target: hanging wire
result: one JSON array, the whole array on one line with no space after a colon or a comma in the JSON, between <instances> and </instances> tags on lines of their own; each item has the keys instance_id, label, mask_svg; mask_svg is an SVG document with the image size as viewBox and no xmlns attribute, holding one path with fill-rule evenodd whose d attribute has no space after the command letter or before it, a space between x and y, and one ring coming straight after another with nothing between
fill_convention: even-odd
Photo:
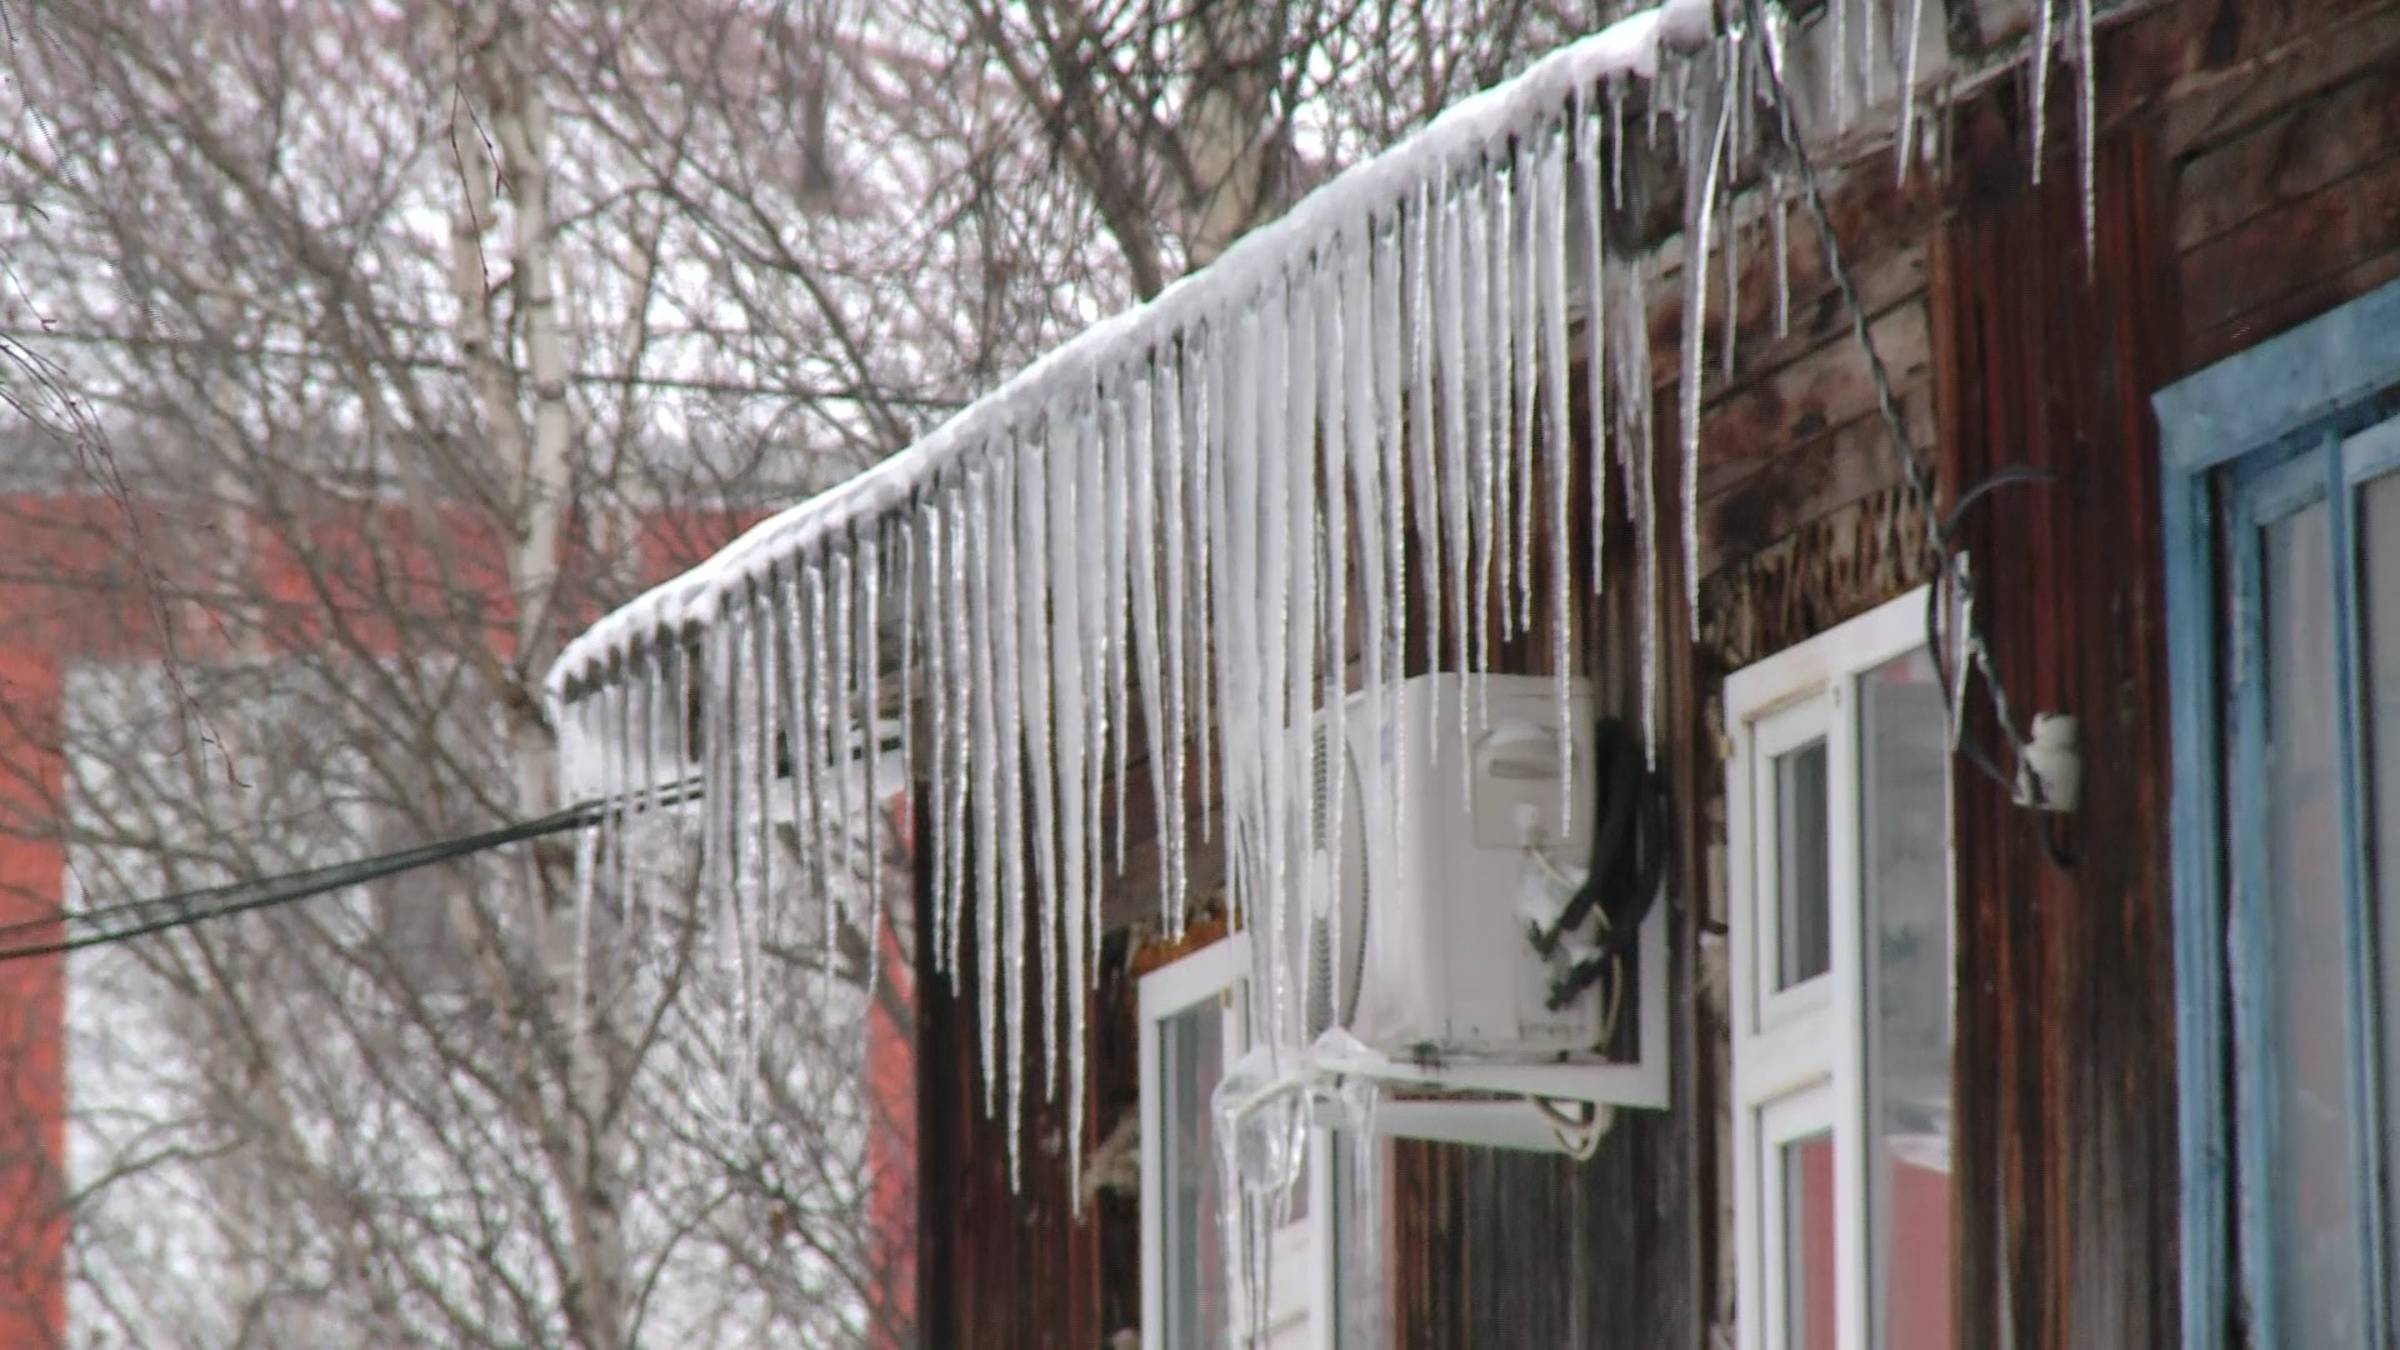
<instances>
[{"instance_id":1,"label":"hanging wire","mask_svg":"<svg viewBox=\"0 0 2400 1350\"><path fill-rule=\"evenodd\" d=\"M545 816L376 856L117 904L0 924L0 962L48 957L152 935L200 923L313 898L358 885L548 835L597 826L616 806L605 800L586 800ZM700 781L693 777L670 785L634 812L677 805L700 797ZM47 937L64 929L65 937Z\"/></svg>"},{"instance_id":2,"label":"hanging wire","mask_svg":"<svg viewBox=\"0 0 2400 1350\"><path fill-rule=\"evenodd\" d=\"M2031 783L2030 805L2041 806L2039 783L2018 771L2028 739L2017 726L1983 636L1973 622L1972 577L1965 555L1954 548L1955 528L1966 509L1994 489L2014 484L2055 485L2054 473L2021 465L2004 468L1962 491L1947 517L1939 511L1929 470L1911 443L1888 368L1872 335L1867 309L1841 251L1818 176L1795 121L1780 61L1770 52L1759 60L1777 115L1780 142L1790 158L1825 256L1827 269L1849 317L1852 340L1864 353L1880 419L1889 433L1909 497L1924 521L1924 558L1931 576L1926 621L1929 646L1954 746L1968 762L2013 796ZM1995 724L2006 741L2011 764L2005 769L1962 731L1968 681L1978 675L1987 689ZM1764 0L1741 0L1753 31L1770 32ZM1955 624L1960 648L1954 668L1949 649ZM1902 99L1914 99L1914 90L1902 90Z\"/></svg>"}]
</instances>

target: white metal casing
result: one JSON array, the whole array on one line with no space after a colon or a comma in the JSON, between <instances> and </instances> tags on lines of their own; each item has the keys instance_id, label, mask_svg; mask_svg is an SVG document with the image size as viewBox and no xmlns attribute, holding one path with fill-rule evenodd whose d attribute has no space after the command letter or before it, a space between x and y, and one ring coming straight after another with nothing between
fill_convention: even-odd
<instances>
[{"instance_id":1,"label":"white metal casing","mask_svg":"<svg viewBox=\"0 0 2400 1350\"><path fill-rule=\"evenodd\" d=\"M1636 1053L1630 1061L1608 1060L1594 1050L1602 1023L1597 990L1557 1014L1546 1010L1552 966L1531 947L1516 901L1527 870L1541 866L1525 850L1528 826L1554 867L1576 876L1587 866L1596 797L1593 769L1594 705L1584 681L1571 686L1572 798L1563 836L1558 782L1536 770L1556 763L1557 688L1549 677L1434 674L1410 679L1398 689L1396 722L1384 698L1354 694L1344 713L1354 790L1343 813L1345 871L1363 863L1368 917L1351 1032L1390 1060L1393 1078L1453 1088L1656 1108L1667 1106L1667 973L1664 898L1651 911L1631 952L1635 986L1618 1015L1636 1018ZM1407 795L1396 815L1390 801L1395 785Z\"/></svg>"}]
</instances>

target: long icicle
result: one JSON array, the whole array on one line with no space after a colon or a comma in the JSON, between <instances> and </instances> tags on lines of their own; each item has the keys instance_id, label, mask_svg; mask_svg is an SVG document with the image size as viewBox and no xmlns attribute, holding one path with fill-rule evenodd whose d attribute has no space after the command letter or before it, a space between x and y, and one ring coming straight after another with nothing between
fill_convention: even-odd
<instances>
[{"instance_id":1,"label":"long icicle","mask_svg":"<svg viewBox=\"0 0 2400 1350\"><path fill-rule=\"evenodd\" d=\"M2053 13L2056 0L2034 0L2035 10L2031 58L2029 62L2031 85L2030 95L2031 181L2037 187L2041 184L2046 150L2045 133L2049 70L2054 50ZM1921 8L1923 0L1913 0L1914 6ZM1903 132L1905 140L1906 126L1904 121Z\"/></svg>"},{"instance_id":2,"label":"long icicle","mask_svg":"<svg viewBox=\"0 0 2400 1350\"><path fill-rule=\"evenodd\" d=\"M998 569L998 545L992 525L993 473L980 463L969 472L968 500L962 503L972 596L966 608L971 635L965 649L972 657L970 754L975 816L971 842L977 867L974 911L976 924L975 955L985 1113L990 1116L997 1102L999 1006L1005 976L999 966L999 916L1002 875L1001 827L1003 776L1000 770L1002 727L997 654L998 630L994 576Z\"/></svg>"},{"instance_id":3,"label":"long icicle","mask_svg":"<svg viewBox=\"0 0 2400 1350\"><path fill-rule=\"evenodd\" d=\"M1154 816L1160 822L1158 903L1161 932L1176 933L1173 832L1180 826L1171 812L1167 783L1168 741L1176 724L1166 716L1161 667L1157 546L1159 474L1151 453L1161 439L1153 433L1159 405L1174 397L1168 387L1164 360L1130 381L1126 458L1130 573L1128 578L1134 670L1141 694L1146 759ZM1120 729L1120 736L1130 741L1130 729ZM1170 462L1166 477L1175 473ZM1154 402L1154 383L1160 397Z\"/></svg>"},{"instance_id":4,"label":"long icicle","mask_svg":"<svg viewBox=\"0 0 2400 1350\"><path fill-rule=\"evenodd\" d=\"M1012 655L1018 666L1020 757L1029 777L1034 818L1030 838L1032 879L1038 887L1038 908L1032 917L1038 932L1041 1026L1043 1042L1042 1081L1045 1101L1054 1099L1057 1083L1062 880L1060 810L1072 811L1073 786L1056 777L1055 727L1051 713L1053 669L1048 622L1051 562L1048 547L1049 482L1055 473L1072 474L1071 463L1055 467L1049 463L1063 432L1054 420L1040 439L1029 437L1018 446L1015 496L1017 646Z\"/></svg>"},{"instance_id":5,"label":"long icicle","mask_svg":"<svg viewBox=\"0 0 2400 1350\"><path fill-rule=\"evenodd\" d=\"M1506 251L1511 257L1509 307L1514 316L1511 344L1514 349L1515 390L1514 437L1515 519L1512 526L1515 615L1511 632L1521 635L1533 631L1532 606L1537 586L1534 574L1535 426L1540 357L1539 352L1537 279L1539 222L1546 203L1540 169L1528 136L1519 136L1512 179L1516 207Z\"/></svg>"},{"instance_id":6,"label":"long icicle","mask_svg":"<svg viewBox=\"0 0 2400 1350\"><path fill-rule=\"evenodd\" d=\"M2087 281L2096 274L2096 204L2095 151L2097 107L2093 0L2075 0L2078 82L2079 181Z\"/></svg>"},{"instance_id":7,"label":"long icicle","mask_svg":"<svg viewBox=\"0 0 2400 1350\"><path fill-rule=\"evenodd\" d=\"M1403 267L1409 348L1409 439L1411 482L1407 495L1412 503L1424 602L1426 669L1430 675L1441 665L1443 550L1440 456L1435 433L1434 332L1435 306L1432 273L1437 255L1433 238L1438 218L1434 186L1424 183L1415 196L1405 224ZM1438 714L1437 706L1428 706L1428 750L1440 743L1430 719Z\"/></svg>"},{"instance_id":8,"label":"long icicle","mask_svg":"<svg viewBox=\"0 0 2400 1350\"><path fill-rule=\"evenodd\" d=\"M988 701L990 685L988 665L978 675L970 636L972 607L981 603L970 577L968 535L971 500L967 479L957 475L943 494L945 525L945 560L949 568L951 601L946 608L945 657L949 679L947 694L951 701L947 791L951 798L947 819L952 860L944 939L947 964L955 979L962 968L959 947L968 897L968 813L971 791L981 791L981 773L988 764L988 756L977 754L975 707L979 691ZM988 856L993 835L984 831L975 838L975 853ZM978 553L974 574L987 576ZM988 952L978 954L978 962L988 960Z\"/></svg>"},{"instance_id":9,"label":"long icicle","mask_svg":"<svg viewBox=\"0 0 2400 1350\"><path fill-rule=\"evenodd\" d=\"M1561 129L1546 140L1540 163L1537 257L1540 281L1537 287L1542 335L1544 409L1545 485L1551 506L1549 549L1551 568L1549 583L1553 607L1551 652L1555 690L1560 778L1559 839L1569 838L1576 772L1571 704L1573 669L1570 510L1570 412L1568 384L1572 363L1566 311L1567 278L1566 239L1565 132Z\"/></svg>"},{"instance_id":10,"label":"long icicle","mask_svg":"<svg viewBox=\"0 0 2400 1350\"><path fill-rule=\"evenodd\" d=\"M1497 595L1484 598L1496 610L1487 634L1486 669L1492 669L1497 647L1513 634L1517 607L1518 559L1522 545L1515 533L1517 518L1513 500L1519 480L1512 469L1518 432L1512 398L1516 368L1527 358L1515 349L1517 304L1516 196L1522 183L1507 160L1487 164L1483 255L1487 266L1486 306L1492 427L1489 459L1491 516L1485 521Z\"/></svg>"},{"instance_id":11,"label":"long icicle","mask_svg":"<svg viewBox=\"0 0 2400 1350\"><path fill-rule=\"evenodd\" d=\"M881 962L881 936L883 911L882 876L884 866L879 825L883 807L877 765L882 752L880 687L879 604L882 581L881 550L874 530L859 540L859 582L856 668L861 701L864 855L868 906L866 932L868 995L871 1001L877 988Z\"/></svg>"},{"instance_id":12,"label":"long icicle","mask_svg":"<svg viewBox=\"0 0 2400 1350\"><path fill-rule=\"evenodd\" d=\"M1322 556L1318 581L1321 621L1318 638L1319 691L1314 698L1320 723L1310 731L1313 777L1310 817L1320 853L1330 858L1333 870L1324 900L1331 902L1342 893L1342 767L1347 749L1347 665L1350 448L1353 416L1364 422L1372 412L1356 395L1365 388L1365 331L1353 327L1349 316L1351 273L1364 256L1364 235L1346 232L1335 253L1318 268L1319 446ZM1339 1021L1340 994L1331 970L1316 994L1331 1011L1326 1026ZM1327 903L1332 916L1333 950L1339 953L1338 904ZM1309 876L1311 908L1318 904L1317 877ZM1362 525L1370 507L1363 498L1358 504ZM1303 1030L1312 1036L1318 1030L1312 1017Z\"/></svg>"},{"instance_id":13,"label":"long icicle","mask_svg":"<svg viewBox=\"0 0 2400 1350\"><path fill-rule=\"evenodd\" d=\"M1197 369L1187 368L1186 387L1193 399L1193 435L1191 441L1193 530L1196 559L1192 582L1192 633L1208 635L1224 616L1216 608L1214 537L1220 534L1202 521L1215 499L1211 478L1222 473L1226 432L1224 382L1233 363L1216 334L1203 331L1205 346L1195 357ZM1212 729L1210 715L1212 663L1210 641L1189 642L1192 671L1190 703L1194 720L1192 740L1200 811L1200 839L1212 839L1213 821L1211 769Z\"/></svg>"},{"instance_id":14,"label":"long icicle","mask_svg":"<svg viewBox=\"0 0 2400 1350\"><path fill-rule=\"evenodd\" d=\"M1492 330L1494 316L1490 169L1486 165L1480 175L1469 180L1461 250L1463 303L1464 385L1469 422L1468 455L1472 486L1466 518L1474 549L1474 569L1470 584L1474 671L1485 674L1493 669L1493 586L1499 527L1495 517L1496 477L1493 458L1502 451L1493 434L1500 415L1494 406L1504 407L1509 385L1504 375L1495 379Z\"/></svg>"},{"instance_id":15,"label":"long icicle","mask_svg":"<svg viewBox=\"0 0 2400 1350\"><path fill-rule=\"evenodd\" d=\"M1407 219L1396 212L1388 227L1378 233L1373 261L1375 354L1377 381L1378 426L1383 454L1381 475L1384 567L1379 589L1383 597L1379 638L1384 644L1384 725L1390 727L1395 743L1393 778L1386 796L1392 841L1406 840L1406 767L1412 752L1412 723L1404 714L1408 626L1405 500L1408 494L1404 455L1419 426L1430 426L1430 417L1410 421L1404 437L1402 386L1414 361L1414 341L1403 328L1404 292L1413 284L1405 269ZM1405 848L1392 848L1395 893L1406 893Z\"/></svg>"},{"instance_id":16,"label":"long icicle","mask_svg":"<svg viewBox=\"0 0 2400 1350\"><path fill-rule=\"evenodd\" d=\"M1573 120L1577 130L1576 173L1584 225L1586 279L1587 391L1591 589L1596 593L1604 589L1607 485L1608 354L1606 344L1605 263L1605 221L1600 192L1599 131L1583 103L1580 89Z\"/></svg>"},{"instance_id":17,"label":"long icicle","mask_svg":"<svg viewBox=\"0 0 2400 1350\"><path fill-rule=\"evenodd\" d=\"M1470 671L1467 584L1469 561L1466 514L1468 501L1468 410L1465 388L1467 378L1463 328L1463 232L1459 224L1463 211L1455 198L1447 198L1441 223L1440 256L1432 315L1439 326L1440 399L1444 421L1442 511L1444 526L1444 560L1449 576L1452 605L1452 640L1460 745L1467 741L1465 682ZM1470 768L1460 765L1462 787L1467 783Z\"/></svg>"},{"instance_id":18,"label":"long icicle","mask_svg":"<svg viewBox=\"0 0 2400 1350\"><path fill-rule=\"evenodd\" d=\"M1122 707L1124 681L1118 649L1122 647L1124 492L1120 449L1111 449L1122 436L1116 426L1120 412L1114 392L1104 393L1088 415L1076 456L1077 565L1080 573L1079 642L1088 655L1082 699L1085 755L1084 805L1088 851L1080 894L1085 910L1083 941L1073 952L1072 973L1081 990L1096 987L1097 943L1102 933L1101 893L1107 851L1104 838L1103 791L1110 774L1109 743L1117 727L1116 707ZM1115 776L1121 794L1122 758Z\"/></svg>"},{"instance_id":19,"label":"long icicle","mask_svg":"<svg viewBox=\"0 0 2400 1350\"><path fill-rule=\"evenodd\" d=\"M1698 195L1688 192L1683 273L1685 286L1683 349L1680 376L1681 523L1689 637L1696 642L1699 636L1699 529L1697 521L1699 428L1702 392L1709 252L1713 212L1725 145L1730 107L1721 90L1713 132L1700 132L1701 123L1694 120L1692 148L1700 153L1688 158ZM1699 135L1708 137L1705 149L1700 148Z\"/></svg>"},{"instance_id":20,"label":"long icicle","mask_svg":"<svg viewBox=\"0 0 2400 1350\"><path fill-rule=\"evenodd\" d=\"M1071 1193L1080 1209L1082 1048L1085 990L1080 970L1085 940L1085 898L1090 822L1081 797L1087 773L1088 681L1091 653L1084 619L1083 568L1078 552L1093 523L1082 518L1080 462L1088 451L1093 428L1089 408L1068 415L1062 435L1055 431L1047 481L1048 611L1047 647L1032 664L1053 666L1053 751L1049 759L1059 791L1057 864L1060 874L1057 909L1043 917L1047 963L1042 975L1045 1003L1062 998L1065 1004L1068 1145Z\"/></svg>"},{"instance_id":21,"label":"long icicle","mask_svg":"<svg viewBox=\"0 0 2400 1350\"><path fill-rule=\"evenodd\" d=\"M919 865L931 867L928 889L932 914L917 916L917 942L925 945L934 968L956 984L957 972L949 962L944 937L949 928L950 874L957 860L949 851L948 809L950 764L948 753L951 673L948 658L944 514L938 494L930 494L918 504L916 536L925 577L921 591L927 714L923 801L928 805L927 818L917 824Z\"/></svg>"},{"instance_id":22,"label":"long icicle","mask_svg":"<svg viewBox=\"0 0 2400 1350\"><path fill-rule=\"evenodd\" d=\"M1157 489L1163 596L1163 723L1153 729L1152 747L1166 756L1165 786L1159 802L1165 838L1167 932L1178 941L1184 932L1187 903L1187 821L1183 810L1190 779L1186 759L1190 721L1185 705L1188 686L1184 635L1192 618L1186 593L1187 479L1184 463L1185 388L1181 380L1183 353L1163 351L1155 355L1157 384L1153 403L1158 451Z\"/></svg>"},{"instance_id":23,"label":"long icicle","mask_svg":"<svg viewBox=\"0 0 2400 1350\"><path fill-rule=\"evenodd\" d=\"M1019 595L1016 553L1017 456L1012 442L994 464L984 526L992 555L991 586L996 725L992 753L997 773L998 826L990 836L1001 865L996 899L999 936L984 951L997 957L995 979L1000 989L1004 1107L1012 1192L1019 1186L1023 1100L1026 934L1025 903L1029 888L1024 850L1024 746L1018 651Z\"/></svg>"},{"instance_id":24,"label":"long icicle","mask_svg":"<svg viewBox=\"0 0 2400 1350\"><path fill-rule=\"evenodd\" d=\"M1106 401L1102 451L1097 473L1106 499L1098 522L1104 541L1102 628L1107 661L1104 684L1108 697L1106 734L1114 749L1113 853L1115 874L1123 876L1128 850L1126 795L1130 776L1130 722L1131 664L1127 641L1130 532L1131 528L1129 451L1131 386L1143 384L1140 377L1124 381ZM1096 945L1100 935L1096 923L1092 934Z\"/></svg>"},{"instance_id":25,"label":"long icicle","mask_svg":"<svg viewBox=\"0 0 2400 1350\"><path fill-rule=\"evenodd\" d=\"M834 803L834 868L839 879L836 891L845 920L851 919L859 868L854 833L858 814L852 785L856 724L855 719L856 675L855 604L857 589L855 541L845 541L849 547L835 546L831 559L830 592L832 603L832 653L829 684L833 719L830 729L829 760L833 767L831 795Z\"/></svg>"}]
</instances>

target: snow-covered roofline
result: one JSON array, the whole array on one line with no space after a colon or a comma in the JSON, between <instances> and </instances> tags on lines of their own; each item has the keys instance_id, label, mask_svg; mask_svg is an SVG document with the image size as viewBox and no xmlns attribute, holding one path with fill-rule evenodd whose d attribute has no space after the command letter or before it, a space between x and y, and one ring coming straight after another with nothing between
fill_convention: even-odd
<instances>
[{"instance_id":1,"label":"snow-covered roofline","mask_svg":"<svg viewBox=\"0 0 2400 1350\"><path fill-rule=\"evenodd\" d=\"M1575 93L1612 79L1655 77L1661 47L1687 51L1708 41L1713 24L1711 0L1666 0L1548 54L1520 75L1456 103L1387 151L1338 173L1279 218L1240 238L1213 263L1172 283L1153 300L1096 323L1039 359L901 452L846 481L756 524L705 561L615 609L569 643L547 673L546 687L555 702L602 673L632 647L662 641L690 624L709 622L724 594L756 584L770 567L816 548L837 531L903 509L919 490L971 451L1005 442L1010 431L1091 388L1103 371L1147 360L1256 294L1270 273L1307 257L1345 232L1397 210L1428 182L1439 182L1458 161L1482 155L1565 108Z\"/></svg>"}]
</instances>

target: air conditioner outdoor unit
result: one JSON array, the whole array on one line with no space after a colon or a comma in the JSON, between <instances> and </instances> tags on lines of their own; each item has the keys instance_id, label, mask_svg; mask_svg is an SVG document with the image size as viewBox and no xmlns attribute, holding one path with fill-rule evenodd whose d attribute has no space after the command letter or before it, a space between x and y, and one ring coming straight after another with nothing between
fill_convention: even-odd
<instances>
[{"instance_id":1,"label":"air conditioner outdoor unit","mask_svg":"<svg viewBox=\"0 0 2400 1350\"><path fill-rule=\"evenodd\" d=\"M1543 956L1530 938L1527 911L1572 892L1588 866L1599 795L1594 767L1596 707L1581 680L1568 699L1575 762L1571 816L1561 834L1557 689L1550 677L1430 675L1408 680L1396 697L1355 694L1346 705L1343 754L1326 756L1329 721L1320 714L1314 735L1318 837L1330 832L1334 791L1342 792L1338 841L1327 839L1307 865L1304 900L1292 919L1291 955L1310 969L1309 1034L1332 1024L1338 995L1341 1023L1381 1061L1368 1070L1391 1089L1378 1113L1387 1132L1527 1147L1559 1147L1536 1120L1528 1137L1523 1102L1589 1104L1582 1118L1604 1127L1605 1106L1668 1106L1665 905L1654 903L1610 975L1553 1010L1552 991L1571 955Z\"/></svg>"}]
</instances>

